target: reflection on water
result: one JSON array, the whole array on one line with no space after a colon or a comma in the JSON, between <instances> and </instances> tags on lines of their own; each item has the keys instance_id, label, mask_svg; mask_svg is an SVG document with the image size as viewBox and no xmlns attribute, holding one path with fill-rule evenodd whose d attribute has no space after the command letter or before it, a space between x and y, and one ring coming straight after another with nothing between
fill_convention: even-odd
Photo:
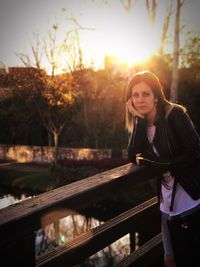
<instances>
[{"instance_id":1,"label":"reflection on water","mask_svg":"<svg viewBox=\"0 0 200 267\"><path fill-rule=\"evenodd\" d=\"M37 257L53 249L58 246L61 246L71 241L82 233L90 231L90 229L94 228L104 223L104 222L91 217L89 218L86 217L73 211L66 211L65 209L61 209L50 213L44 216L41 221L41 228L36 233L35 245L36 257ZM111 266L119 261L130 253L130 238L128 233L127 235L118 240L102 250L88 258L82 263L75 266L76 267L94 266L97 267L106 267ZM8 206L28 198L24 193L17 197L9 194L8 194L0 197L0 208ZM136 242L138 237L136 232ZM61 219L61 217L65 217ZM136 246L137 249L137 243Z\"/></svg>"},{"instance_id":2,"label":"reflection on water","mask_svg":"<svg viewBox=\"0 0 200 267\"><path fill-rule=\"evenodd\" d=\"M46 224L46 218L42 219L41 223L42 225L42 229L38 230L36 234L36 256L38 256L48 251L57 246L61 246L66 243L71 241L78 236L83 233L88 231L93 228L98 226L103 223L99 221L94 218L88 218L80 214L75 214L75 213L71 211L74 214L69 214L69 210L68 212L68 216L65 217L61 219L53 222L49 224ZM58 216L58 212L57 210L55 215L51 214L51 218ZM51 220L48 217L47 221ZM59 212L63 214L63 211Z\"/></svg>"},{"instance_id":3,"label":"reflection on water","mask_svg":"<svg viewBox=\"0 0 200 267\"><path fill-rule=\"evenodd\" d=\"M78 236L84 232L88 232L92 229L104 223L104 222L96 220L95 218L86 218L85 216L78 214L71 214L66 217L58 221L45 226L42 230L37 231L36 238L36 257L46 252L51 250L57 246L61 246L71 241ZM99 266L97 267L109 266L117 262L130 253L130 239L128 234L97 253L93 255L88 259L85 260L82 264L76 265L76 267L81 266Z\"/></svg>"},{"instance_id":4,"label":"reflection on water","mask_svg":"<svg viewBox=\"0 0 200 267\"><path fill-rule=\"evenodd\" d=\"M4 208L8 206L19 202L24 200L28 198L30 198L30 196L28 197L27 198L26 194L19 194L16 196L15 196L11 194L3 194L1 195L0 196L0 209Z\"/></svg>"}]
</instances>

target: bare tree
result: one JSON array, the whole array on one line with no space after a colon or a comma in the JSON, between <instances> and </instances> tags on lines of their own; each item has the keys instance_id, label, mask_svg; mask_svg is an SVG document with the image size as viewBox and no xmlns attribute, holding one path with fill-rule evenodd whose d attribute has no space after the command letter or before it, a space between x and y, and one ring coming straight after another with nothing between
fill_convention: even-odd
<instances>
[{"instance_id":1,"label":"bare tree","mask_svg":"<svg viewBox=\"0 0 200 267\"><path fill-rule=\"evenodd\" d=\"M170 0L170 3L166 13L165 18L163 23L162 32L160 43L160 47L159 52L162 57L164 53L164 45L166 41L167 37L167 34L169 27L170 20L173 13L172 8L172 0Z\"/></svg>"},{"instance_id":2,"label":"bare tree","mask_svg":"<svg viewBox=\"0 0 200 267\"><path fill-rule=\"evenodd\" d=\"M65 62L64 62L66 66L65 68L67 72L68 71L73 72L79 70L84 69L83 51L81 45L80 38L78 30L76 30L74 31L69 33L68 37L63 43L63 52L65 60Z\"/></svg>"},{"instance_id":3,"label":"bare tree","mask_svg":"<svg viewBox=\"0 0 200 267\"><path fill-rule=\"evenodd\" d=\"M33 33L33 40L29 42L33 57L33 62L31 59L27 54L21 53L16 53L17 56L21 61L25 67L36 67L37 69L41 69L41 64L43 49L42 43L40 39L39 33Z\"/></svg>"},{"instance_id":4,"label":"bare tree","mask_svg":"<svg viewBox=\"0 0 200 267\"><path fill-rule=\"evenodd\" d=\"M150 1L148 0L144 1L146 2L146 7L151 23L153 23L154 25L156 18L156 14L157 4L156 0L152 0L150 5Z\"/></svg>"},{"instance_id":5,"label":"bare tree","mask_svg":"<svg viewBox=\"0 0 200 267\"><path fill-rule=\"evenodd\" d=\"M121 0L122 4L127 11L129 12L130 11L133 4L133 1L132 0L128 0L127 3L123 0Z\"/></svg>"},{"instance_id":6,"label":"bare tree","mask_svg":"<svg viewBox=\"0 0 200 267\"><path fill-rule=\"evenodd\" d=\"M174 36L174 40L173 57L172 76L171 86L170 91L170 100L173 102L177 102L178 96L178 75L179 59L180 41L180 22L181 8L183 5L185 1L183 0L177 0L176 3L176 15L175 19Z\"/></svg>"},{"instance_id":7,"label":"bare tree","mask_svg":"<svg viewBox=\"0 0 200 267\"><path fill-rule=\"evenodd\" d=\"M50 65L51 69L51 76L53 76L55 75L55 71L57 70L59 62L59 58L61 54L61 44L60 46L57 42L57 38L58 24L54 24L50 30L49 29L48 35L48 39L44 41L44 48L46 56L47 59Z\"/></svg>"}]
</instances>

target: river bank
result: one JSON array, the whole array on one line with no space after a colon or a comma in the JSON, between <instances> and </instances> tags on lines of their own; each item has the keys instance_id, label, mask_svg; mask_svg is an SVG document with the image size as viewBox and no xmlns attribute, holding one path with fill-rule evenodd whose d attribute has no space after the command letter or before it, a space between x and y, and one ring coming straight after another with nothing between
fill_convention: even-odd
<instances>
[{"instance_id":1,"label":"river bank","mask_svg":"<svg viewBox=\"0 0 200 267\"><path fill-rule=\"evenodd\" d=\"M49 167L48 165L30 164L25 163L7 162L1 162L0 165L0 187L7 188L7 190L16 191L24 191L32 193L41 193L49 190L53 188L51 176L50 172Z\"/></svg>"},{"instance_id":2,"label":"river bank","mask_svg":"<svg viewBox=\"0 0 200 267\"><path fill-rule=\"evenodd\" d=\"M18 194L37 195L41 193L49 191L61 186L77 181L104 171L108 170L108 166L103 165L104 168L98 168L94 166L88 166L84 165L80 166L80 162L69 166L54 166L46 164L27 163L5 162L0 162L0 187L2 193L10 194ZM127 192L112 193L105 199L98 203L94 203L91 200L91 206L87 208L86 212L88 216L93 216L100 220L106 220L142 202L154 196L155 194L155 181L153 179L138 186L134 186Z\"/></svg>"}]
</instances>

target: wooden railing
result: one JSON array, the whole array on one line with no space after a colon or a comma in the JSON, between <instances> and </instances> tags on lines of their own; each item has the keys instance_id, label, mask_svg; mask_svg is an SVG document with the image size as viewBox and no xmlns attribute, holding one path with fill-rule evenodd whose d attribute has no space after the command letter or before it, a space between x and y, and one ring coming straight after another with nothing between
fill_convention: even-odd
<instances>
[{"instance_id":1,"label":"wooden railing","mask_svg":"<svg viewBox=\"0 0 200 267\"><path fill-rule=\"evenodd\" d=\"M35 255L35 231L41 228L41 221L44 215L62 208L62 212L57 212L56 221L66 216L70 210L80 211L91 203L91 199L97 201L117 192L125 192L138 185L147 181L157 174L153 170L131 164L126 165L104 172L39 195L3 209L0 212L0 260L6 266L18 266L23 267L42 266L67 267L75 265L127 234L132 233L137 231L140 235L140 247L115 266L160 266L160 260L162 257L162 245L160 231L160 224L158 207L156 196L139 205L134 207L107 221L103 224L84 233L79 236L72 241L56 248L36 258ZM47 216L46 223L51 223L52 218Z\"/></svg>"}]
</instances>

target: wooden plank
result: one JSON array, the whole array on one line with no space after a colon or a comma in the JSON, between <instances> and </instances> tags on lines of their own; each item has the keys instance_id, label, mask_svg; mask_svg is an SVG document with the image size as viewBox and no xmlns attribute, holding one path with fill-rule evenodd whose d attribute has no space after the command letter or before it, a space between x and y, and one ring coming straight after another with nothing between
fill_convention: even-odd
<instances>
[{"instance_id":1,"label":"wooden plank","mask_svg":"<svg viewBox=\"0 0 200 267\"><path fill-rule=\"evenodd\" d=\"M45 254L37 258L37 266L49 267L53 267L63 266L67 264L68 267L81 262L84 259L92 255L98 251L102 249L113 242L117 240L131 231L136 230L138 225L142 224L144 225L145 218L148 219L148 229L151 234L151 238L155 233L156 228L158 232L158 224L160 224L158 216L155 215L158 209L157 204L157 198L153 198L127 211L97 227L88 232L81 235L72 241L62 246L57 248L53 251Z\"/></svg>"},{"instance_id":2,"label":"wooden plank","mask_svg":"<svg viewBox=\"0 0 200 267\"><path fill-rule=\"evenodd\" d=\"M150 267L151 266L153 267L160 266L162 260L163 254L162 237L160 232L159 234L154 237L138 249L133 252L132 253L117 264L116 264L112 267L132 267L130 266L137 267L142 267L146 266Z\"/></svg>"},{"instance_id":3,"label":"wooden plank","mask_svg":"<svg viewBox=\"0 0 200 267\"><path fill-rule=\"evenodd\" d=\"M41 220L43 215L54 210L62 208L66 210L79 210L83 205L88 205L92 199L98 200L100 198L104 197L112 192L116 192L116 190L121 190L145 181L152 178L153 172L143 167L141 167L131 164L126 164L126 165L92 176L82 180L56 189L10 206L1 210L0 217L0 234L1 238L0 245L5 246L14 240L20 238L24 235L27 235L41 227ZM62 212L60 217L64 216L65 212Z\"/></svg>"},{"instance_id":4,"label":"wooden plank","mask_svg":"<svg viewBox=\"0 0 200 267\"><path fill-rule=\"evenodd\" d=\"M23 237L9 244L11 246L1 248L0 253L0 257L2 264L2 266L11 267L15 266L24 267L22 266L34 267L36 266L35 251L35 236L33 232L30 236Z\"/></svg>"}]
</instances>

